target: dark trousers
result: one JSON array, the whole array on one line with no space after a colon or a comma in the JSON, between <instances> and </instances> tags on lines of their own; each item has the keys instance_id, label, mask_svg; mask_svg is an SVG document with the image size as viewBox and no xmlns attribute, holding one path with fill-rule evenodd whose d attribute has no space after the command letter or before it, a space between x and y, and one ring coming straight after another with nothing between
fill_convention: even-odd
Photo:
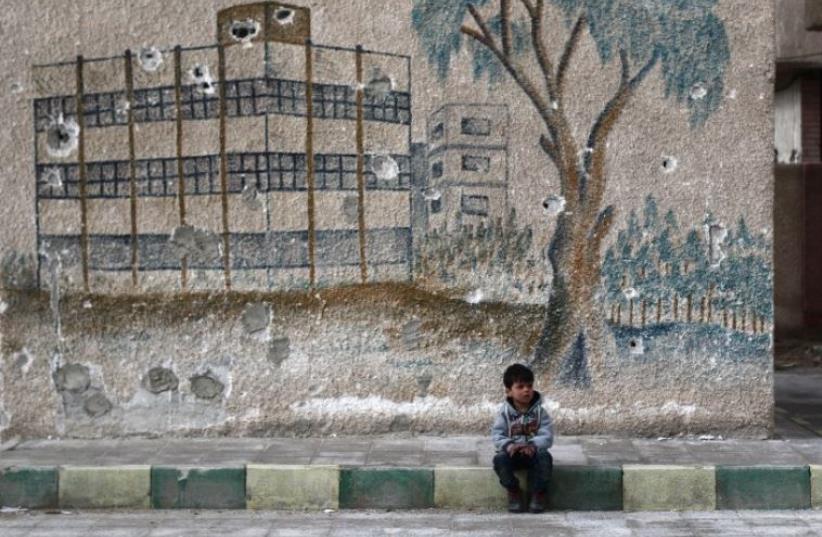
<instances>
[{"instance_id":1,"label":"dark trousers","mask_svg":"<svg viewBox=\"0 0 822 537\"><path fill-rule=\"evenodd\" d=\"M507 489L514 489L519 487L519 483L514 473L516 470L527 469L527 477L531 492L546 492L551 478L553 461L551 455L547 449L539 449L535 455L531 457L518 453L512 457L506 452L498 452L493 460L494 469L499 478L500 484Z\"/></svg>"}]
</instances>

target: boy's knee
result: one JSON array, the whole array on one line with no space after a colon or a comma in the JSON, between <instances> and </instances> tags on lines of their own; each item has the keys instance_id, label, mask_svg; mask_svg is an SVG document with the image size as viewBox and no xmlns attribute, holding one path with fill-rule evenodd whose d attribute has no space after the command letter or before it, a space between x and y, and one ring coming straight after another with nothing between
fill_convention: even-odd
<instances>
[{"instance_id":1,"label":"boy's knee","mask_svg":"<svg viewBox=\"0 0 822 537\"><path fill-rule=\"evenodd\" d=\"M510 462L510 458L508 454L504 451L496 454L493 459L493 463L494 467L508 464Z\"/></svg>"},{"instance_id":2,"label":"boy's knee","mask_svg":"<svg viewBox=\"0 0 822 537\"><path fill-rule=\"evenodd\" d=\"M553 461L552 456L547 448L540 448L537 452L537 456L540 460L549 462L550 463Z\"/></svg>"}]
</instances>

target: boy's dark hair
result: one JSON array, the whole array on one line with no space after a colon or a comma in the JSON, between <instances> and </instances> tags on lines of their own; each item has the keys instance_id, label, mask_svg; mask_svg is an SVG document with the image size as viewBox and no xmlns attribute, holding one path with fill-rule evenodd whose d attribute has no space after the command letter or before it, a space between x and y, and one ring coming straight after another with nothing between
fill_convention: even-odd
<instances>
[{"instance_id":1,"label":"boy's dark hair","mask_svg":"<svg viewBox=\"0 0 822 537\"><path fill-rule=\"evenodd\" d=\"M534 380L534 375L531 369L522 364L517 363L506 368L503 377L503 381L505 388L510 389L515 382L520 382L528 384L533 384Z\"/></svg>"}]
</instances>

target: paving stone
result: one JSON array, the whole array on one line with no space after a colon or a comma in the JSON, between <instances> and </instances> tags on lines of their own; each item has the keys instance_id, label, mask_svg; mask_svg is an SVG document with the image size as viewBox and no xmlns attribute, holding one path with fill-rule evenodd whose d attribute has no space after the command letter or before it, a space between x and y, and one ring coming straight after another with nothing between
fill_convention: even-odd
<instances>
[{"instance_id":1,"label":"paving stone","mask_svg":"<svg viewBox=\"0 0 822 537\"><path fill-rule=\"evenodd\" d=\"M0 506L13 507L23 507L28 509L53 508L58 506L58 472L56 467L7 467L0 469Z\"/></svg>"},{"instance_id":2,"label":"paving stone","mask_svg":"<svg viewBox=\"0 0 822 537\"><path fill-rule=\"evenodd\" d=\"M466 467L436 467L434 471L434 506L442 508L476 509L477 508L504 509L506 505L506 496L505 491L492 468Z\"/></svg>"},{"instance_id":3,"label":"paving stone","mask_svg":"<svg viewBox=\"0 0 822 537\"><path fill-rule=\"evenodd\" d=\"M208 468L155 466L151 468L151 503L154 508L167 509L171 508L194 509L244 509L246 505L245 495L246 489L245 468Z\"/></svg>"},{"instance_id":4,"label":"paving stone","mask_svg":"<svg viewBox=\"0 0 822 537\"><path fill-rule=\"evenodd\" d=\"M716 495L717 509L808 509L811 505L810 472L807 466L759 467L716 466Z\"/></svg>"},{"instance_id":5,"label":"paving stone","mask_svg":"<svg viewBox=\"0 0 822 537\"><path fill-rule=\"evenodd\" d=\"M146 509L150 507L151 469L148 465L128 465L124 466L91 467L87 466L62 466L59 471L59 505L65 508L135 508Z\"/></svg>"},{"instance_id":6,"label":"paving stone","mask_svg":"<svg viewBox=\"0 0 822 537\"><path fill-rule=\"evenodd\" d=\"M623 492L622 469L618 467L592 466L555 466L549 490L549 505L552 510L597 511L604 510L621 510L623 506Z\"/></svg>"},{"instance_id":7,"label":"paving stone","mask_svg":"<svg viewBox=\"0 0 822 537\"><path fill-rule=\"evenodd\" d=\"M339 509L339 493L340 471L339 466L323 466L261 465L251 464L246 467L246 487L247 505L249 509Z\"/></svg>"},{"instance_id":8,"label":"paving stone","mask_svg":"<svg viewBox=\"0 0 822 537\"><path fill-rule=\"evenodd\" d=\"M355 468L341 470L340 485L340 508L425 508L432 507L434 503L434 471L429 469L393 468Z\"/></svg>"},{"instance_id":9,"label":"paving stone","mask_svg":"<svg viewBox=\"0 0 822 537\"><path fill-rule=\"evenodd\" d=\"M656 510L676 511L689 510L714 510L716 505L715 471L713 466L624 465L623 470L623 493L624 507L625 511Z\"/></svg>"}]
</instances>

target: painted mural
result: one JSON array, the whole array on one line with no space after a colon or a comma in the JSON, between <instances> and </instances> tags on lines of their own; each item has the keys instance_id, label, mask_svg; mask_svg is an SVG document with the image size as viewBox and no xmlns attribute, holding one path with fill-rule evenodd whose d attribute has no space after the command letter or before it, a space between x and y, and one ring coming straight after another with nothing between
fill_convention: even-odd
<instances>
[{"instance_id":1,"label":"painted mural","mask_svg":"<svg viewBox=\"0 0 822 537\"><path fill-rule=\"evenodd\" d=\"M239 349L264 357L252 376L317 374L316 355L347 380L314 381L300 403L282 400L272 414L315 408L325 388L337 398L367 396L356 368L364 355L386 369L380 397L443 397L445 381L464 367L477 374L483 395L493 391L490 372L506 361L529 362L561 404L592 407L647 381L649 399L662 406L673 378L653 380L653 376L698 371L693 390L722 391L721 368L734 367L759 383L769 368L773 312L770 232L739 203L722 204L699 191L687 201L665 190L685 191L693 173L671 153L652 157L659 167L648 170L643 137L624 127L652 122L659 110L682 110L666 130L690 158L712 150L701 136L737 92L725 87L736 54L721 0L408 0L400 26L412 45L380 51L388 42L353 44L344 32L332 34L346 44L324 43L315 23L332 24L324 9L278 2L220 5L208 34L217 38L203 45L145 44L102 57L55 58L31 66L35 248L6 254L0 269L4 289L47 291L57 344L46 345L53 384L60 395L65 418L87 433L85 419L118 421L137 407L147 424L160 394L179 393L188 377L193 400L173 399L174 411L189 412L194 428L238 414L224 406L255 383L236 371L241 351L228 351L200 326L230 313L241 320ZM82 322L63 319L65 308L94 317L103 349L113 338L176 349L177 357L147 358L130 394L114 396L93 364L79 361L64 334L84 330ZM171 363L187 355L171 334L155 332L144 300L163 305L157 319L193 320L185 326L209 341L186 373ZM95 318L98 302L125 311L122 323L139 335L126 336ZM29 353L21 335L4 353L20 357ZM575 416L579 423L601 424L604 418ZM272 419L287 430L302 419Z\"/></svg>"}]
</instances>

